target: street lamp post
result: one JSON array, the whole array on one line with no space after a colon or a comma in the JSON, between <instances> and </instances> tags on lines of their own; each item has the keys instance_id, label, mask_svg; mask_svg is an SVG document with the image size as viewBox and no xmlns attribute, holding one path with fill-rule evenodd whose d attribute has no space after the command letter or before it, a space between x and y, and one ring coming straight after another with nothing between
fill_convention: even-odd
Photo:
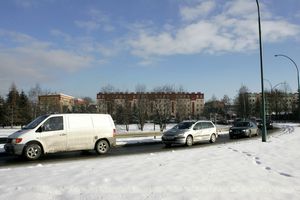
<instances>
[{"instance_id":1,"label":"street lamp post","mask_svg":"<svg viewBox=\"0 0 300 200\"><path fill-rule=\"evenodd\" d=\"M297 73L298 90L298 120L300 120L300 91L299 76L299 70L297 65L294 60L287 56L283 54L276 54L275 57L281 56L286 58L290 60L294 65L296 67Z\"/></svg>"},{"instance_id":2,"label":"street lamp post","mask_svg":"<svg viewBox=\"0 0 300 200\"><path fill-rule=\"evenodd\" d=\"M260 55L260 60L261 78L261 84L262 102L262 109L261 113L262 117L262 142L266 142L267 135L266 124L265 107L265 101L264 84L263 66L262 43L261 30L260 13L260 9L258 0L256 0L257 7L258 13L258 19L259 37Z\"/></svg>"}]
</instances>

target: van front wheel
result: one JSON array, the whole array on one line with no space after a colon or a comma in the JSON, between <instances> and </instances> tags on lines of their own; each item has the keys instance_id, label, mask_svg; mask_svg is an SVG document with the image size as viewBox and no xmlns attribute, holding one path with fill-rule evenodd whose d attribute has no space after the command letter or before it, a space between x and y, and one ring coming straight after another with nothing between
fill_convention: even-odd
<instances>
[{"instance_id":1,"label":"van front wheel","mask_svg":"<svg viewBox=\"0 0 300 200\"><path fill-rule=\"evenodd\" d=\"M103 154L107 153L110 147L107 141L105 140L101 140L97 142L95 148L96 152L99 154Z\"/></svg>"},{"instance_id":2,"label":"van front wheel","mask_svg":"<svg viewBox=\"0 0 300 200\"><path fill-rule=\"evenodd\" d=\"M37 160L42 154L42 149L40 145L35 143L30 143L32 144L28 144L25 148L24 153L24 157L25 155L26 159L31 160Z\"/></svg>"}]
</instances>

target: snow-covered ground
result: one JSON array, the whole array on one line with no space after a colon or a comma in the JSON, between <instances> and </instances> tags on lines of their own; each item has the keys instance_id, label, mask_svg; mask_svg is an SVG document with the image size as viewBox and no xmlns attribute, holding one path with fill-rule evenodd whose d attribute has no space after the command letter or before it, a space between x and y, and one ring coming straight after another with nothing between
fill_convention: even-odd
<instances>
[{"instance_id":1,"label":"snow-covered ground","mask_svg":"<svg viewBox=\"0 0 300 200\"><path fill-rule=\"evenodd\" d=\"M232 143L223 144L194 148L178 148L166 152L152 153L114 157L103 157L98 159L82 160L53 164L36 164L32 166L8 167L2 166L1 169L0 200L15 199L29 200L38 199L60 199L64 200L89 199L138 199L219 199L270 199L275 200L290 199L300 199L300 153L299 149L300 137L300 126L290 124L282 124L280 133L268 137L268 142L263 143L260 138L253 140L238 140Z\"/></svg>"}]
</instances>

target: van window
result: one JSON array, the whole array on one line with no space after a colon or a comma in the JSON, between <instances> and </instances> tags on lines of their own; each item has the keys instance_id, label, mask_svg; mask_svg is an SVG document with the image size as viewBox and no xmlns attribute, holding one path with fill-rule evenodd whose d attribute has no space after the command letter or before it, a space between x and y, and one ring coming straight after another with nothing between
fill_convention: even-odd
<instances>
[{"instance_id":1,"label":"van window","mask_svg":"<svg viewBox=\"0 0 300 200\"><path fill-rule=\"evenodd\" d=\"M63 130L63 117L61 116L57 117L52 117L47 120L43 125L43 131L54 131Z\"/></svg>"}]
</instances>

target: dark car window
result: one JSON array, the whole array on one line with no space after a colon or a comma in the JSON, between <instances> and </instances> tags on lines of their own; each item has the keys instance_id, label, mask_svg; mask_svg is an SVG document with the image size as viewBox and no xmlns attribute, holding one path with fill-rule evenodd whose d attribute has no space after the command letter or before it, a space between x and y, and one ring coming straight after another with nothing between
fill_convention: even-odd
<instances>
[{"instance_id":1,"label":"dark car window","mask_svg":"<svg viewBox=\"0 0 300 200\"><path fill-rule=\"evenodd\" d=\"M234 125L237 127L249 127L250 125L250 123L248 122L238 122Z\"/></svg>"}]
</instances>

